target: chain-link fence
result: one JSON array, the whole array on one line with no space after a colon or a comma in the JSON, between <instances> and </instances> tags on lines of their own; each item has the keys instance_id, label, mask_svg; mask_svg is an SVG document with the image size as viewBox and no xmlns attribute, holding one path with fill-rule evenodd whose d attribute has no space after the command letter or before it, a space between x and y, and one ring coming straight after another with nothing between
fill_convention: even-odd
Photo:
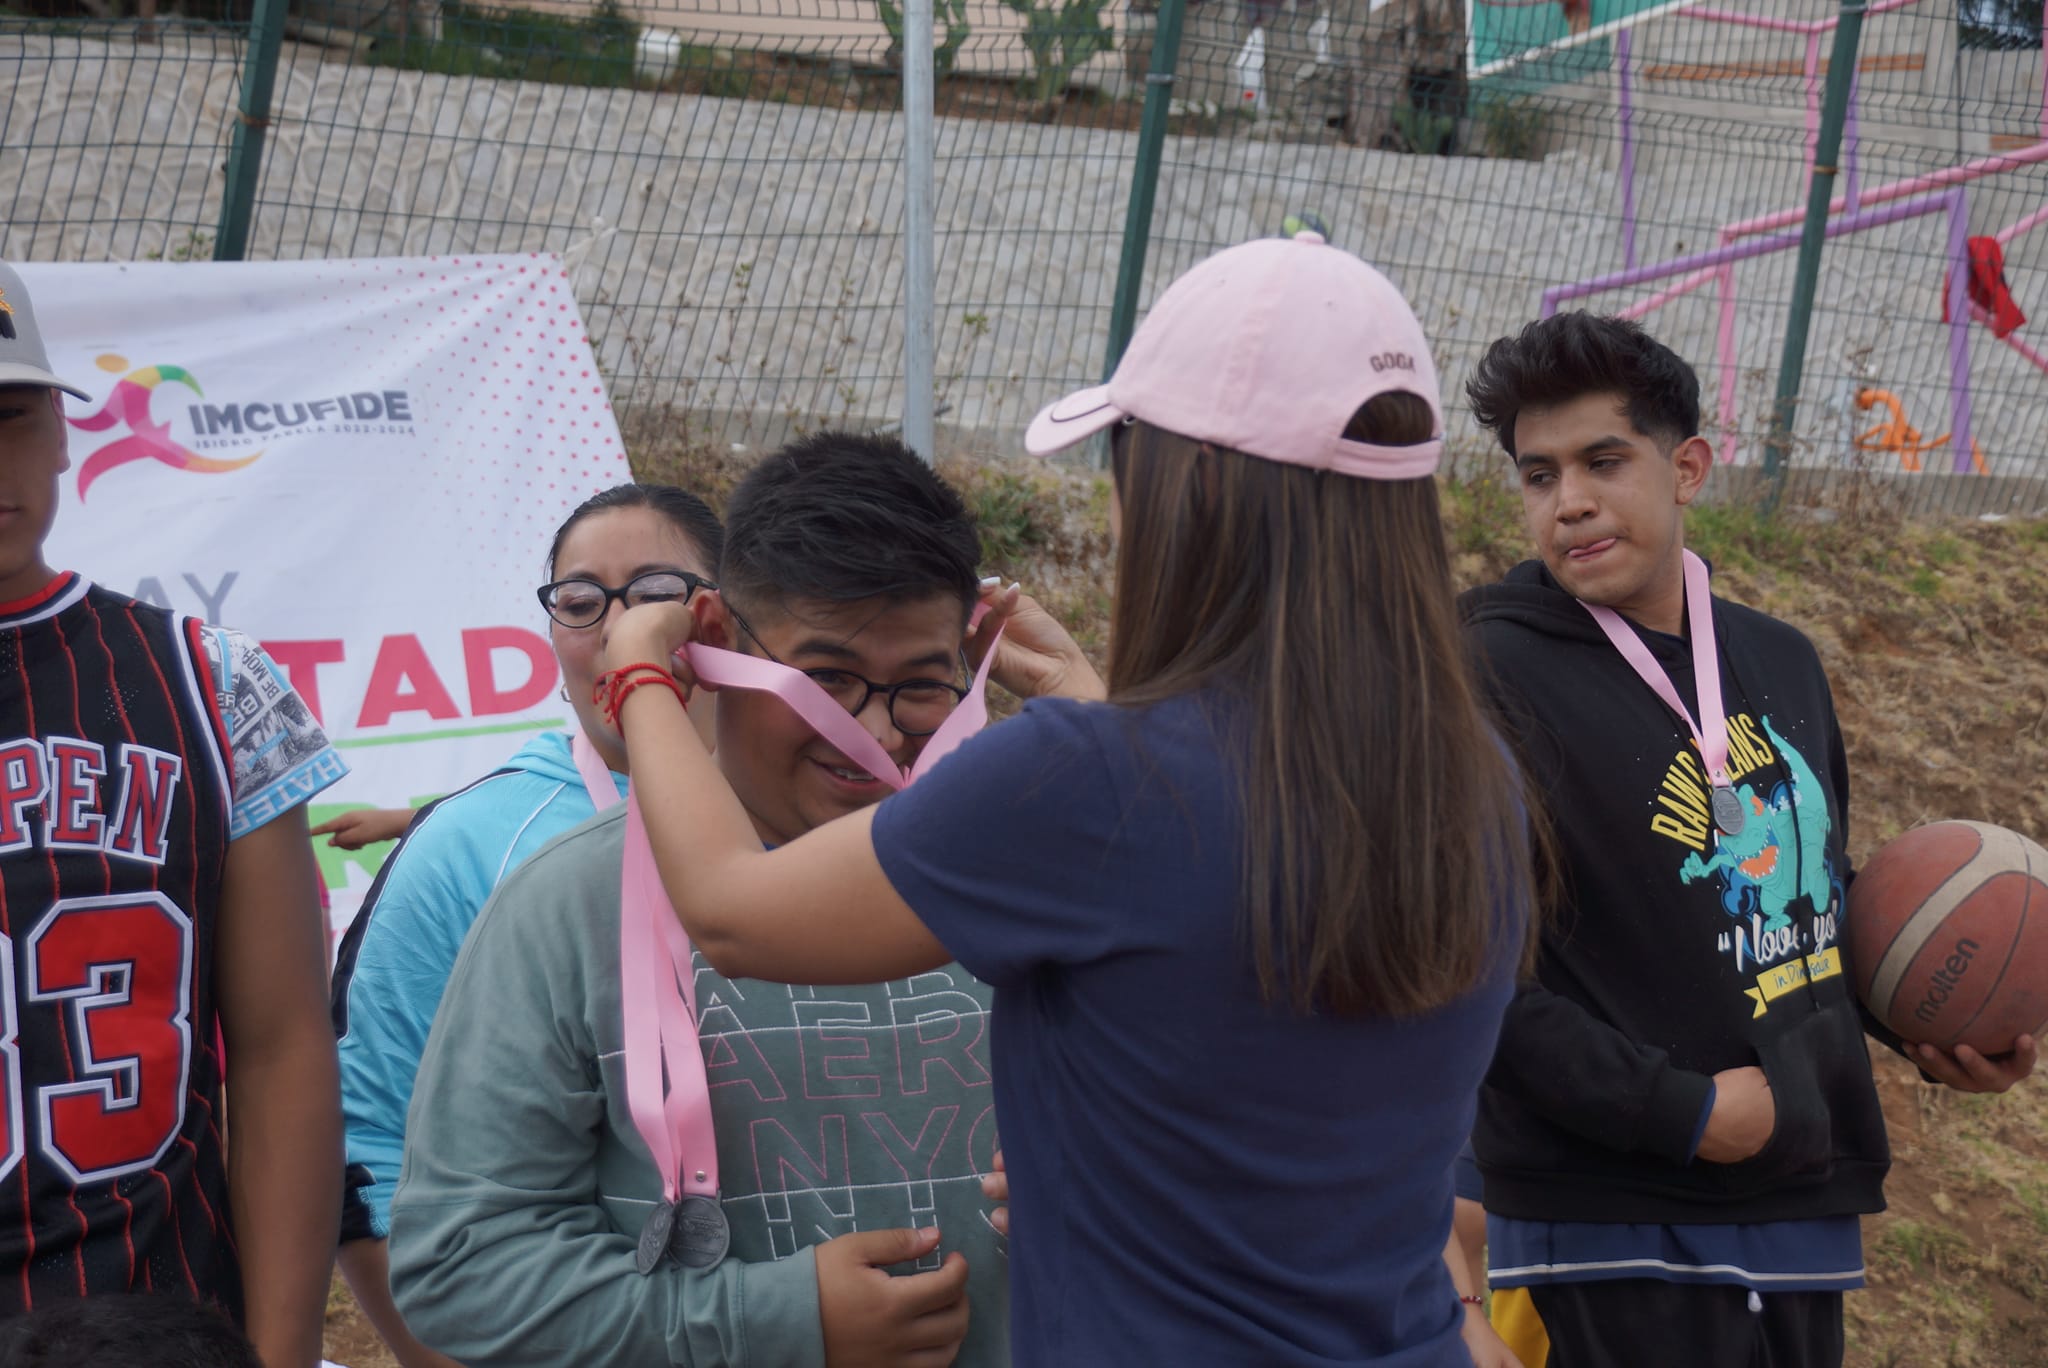
<instances>
[{"instance_id":1,"label":"chain-link fence","mask_svg":"<svg viewBox=\"0 0 2048 1368\"><path fill-rule=\"evenodd\" d=\"M453 0L305 0L289 17L248 241L249 256L426 255L542 250L565 256L622 418L685 424L702 436L771 441L792 426L901 419L902 96L888 0L727 0L487 8ZM938 398L951 425L981 434L1014 428L1044 393L1099 370L1138 113L1103 2L1068 0L1060 23L1030 0L940 0ZM0 254L29 260L212 255L247 16L221 25L161 17L149 44L127 22L9 20L0 31L0 69L15 78L0 131L0 180L53 183L47 195L21 194L0 228Z\"/></svg>"},{"instance_id":2,"label":"chain-link fence","mask_svg":"<svg viewBox=\"0 0 2048 1368\"><path fill-rule=\"evenodd\" d=\"M1402 0L1350 10L1348 28L1326 8L1252 4L1197 9L1181 62L1190 105L1239 109L1211 137L1170 141L1161 185L1185 205L1237 208L1214 228L1192 212L1154 238L1153 286L1229 236L1271 230L1288 215L1325 220L1335 240L1387 265L1418 305L1454 392L1489 340L1554 307L1637 316L1699 367L1708 429L1725 459L1752 466L1762 457L1838 11L1832 0L1751 0L1730 6L1565 0ZM1848 104L1792 459L1796 466L1918 477L1899 488L1907 503L1976 512L2038 509L2048 411L2048 364L2017 319L2031 306L2048 311L2048 232L2030 238L2048 201L2048 150L2040 5L1957 10L1925 0L1874 0L1866 13Z\"/></svg>"},{"instance_id":3,"label":"chain-link fence","mask_svg":"<svg viewBox=\"0 0 2048 1368\"><path fill-rule=\"evenodd\" d=\"M1636 314L1700 367L1709 433L1729 460L1752 468L1761 457L1837 19L1829 0L1208 0L1169 17L1151 0L937 0L937 379L943 427L968 446L1004 450L1039 401L1103 372L1133 179L1157 178L1140 298L1214 248L1303 221L1380 264L1409 291L1437 343L1452 397L1485 343L1550 307ZM301 0L288 16L269 114L239 116L265 134L246 243L252 257L554 251L565 257L627 429L770 443L795 426L899 421L902 405L901 101L895 0L531 0L520 10L449 0ZM1905 502L1974 513L2041 507L2048 359L2019 315L2048 308L2048 132L2039 0L1871 0L1854 71L1792 457L1798 470L1862 471L1900 482ZM49 259L211 256L240 96L249 13L160 13L142 43L133 18L0 18L0 70L15 78L0 115L0 181L15 189L0 255ZM1149 149L1138 128L1147 92L1159 100L1165 136ZM1487 443L1454 412L1456 448L1484 461Z\"/></svg>"},{"instance_id":4,"label":"chain-link fence","mask_svg":"<svg viewBox=\"0 0 2048 1368\"><path fill-rule=\"evenodd\" d=\"M903 124L894 42L874 0L713 0L696 7L581 8L508 17L450 2L433 12L377 20L409 30L405 40L293 54L279 85L281 116L256 208L256 255L427 254L546 249L566 256L619 407L684 417L702 433L771 440L789 425L888 421L901 417ZM1075 349L1101 334L1100 301L1060 286L1068 260L1116 244L1124 152L1112 126L1133 121L1114 93L1055 103L1036 94L1073 73L1037 78L1013 11L991 0L946 0L937 164L941 274L937 318L940 400L978 429L1013 424L1031 399L1101 360ZM331 15L342 37L364 31L365 15Z\"/></svg>"},{"instance_id":5,"label":"chain-link fence","mask_svg":"<svg viewBox=\"0 0 2048 1368\"><path fill-rule=\"evenodd\" d=\"M247 30L247 12L156 25L153 43L139 20L75 16L53 19L15 14L0 6L0 191L8 200L0 225L0 258L58 260L211 259Z\"/></svg>"}]
</instances>

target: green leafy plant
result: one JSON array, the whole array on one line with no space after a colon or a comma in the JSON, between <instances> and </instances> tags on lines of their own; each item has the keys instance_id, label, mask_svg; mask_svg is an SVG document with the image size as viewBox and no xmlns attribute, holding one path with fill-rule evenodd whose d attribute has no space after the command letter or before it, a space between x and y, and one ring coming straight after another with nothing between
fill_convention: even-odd
<instances>
[{"instance_id":1,"label":"green leafy plant","mask_svg":"<svg viewBox=\"0 0 2048 1368\"><path fill-rule=\"evenodd\" d=\"M1050 119L1075 72L1096 56L1114 49L1114 31L1100 18L1104 0L1063 0L1056 4L1027 0L1004 0L1005 5L1025 18L1023 41L1033 61L1032 97L1040 107L1042 118Z\"/></svg>"},{"instance_id":2,"label":"green leafy plant","mask_svg":"<svg viewBox=\"0 0 2048 1368\"><path fill-rule=\"evenodd\" d=\"M1480 100L1475 107L1479 149L1486 156L1501 159L1538 160L1547 125L1547 117L1544 111L1527 99L1494 97Z\"/></svg>"},{"instance_id":3,"label":"green leafy plant","mask_svg":"<svg viewBox=\"0 0 2048 1368\"><path fill-rule=\"evenodd\" d=\"M153 249L144 253L145 260L185 262L211 260L213 256L213 240L211 234L199 229L188 229L183 241L168 245L163 249Z\"/></svg>"},{"instance_id":4,"label":"green leafy plant","mask_svg":"<svg viewBox=\"0 0 2048 1368\"><path fill-rule=\"evenodd\" d=\"M980 538L983 563L1017 574L1031 553L1049 544L1053 537L1044 520L1050 511L1046 494L1027 474L990 466L967 485L962 495L973 515Z\"/></svg>"},{"instance_id":5,"label":"green leafy plant","mask_svg":"<svg viewBox=\"0 0 2048 1368\"><path fill-rule=\"evenodd\" d=\"M493 7L443 0L440 38L411 37L401 42L381 43L371 52L371 63L440 73L600 87L635 86L635 49L641 27L626 16L617 0L601 0L588 16L576 17L513 7Z\"/></svg>"},{"instance_id":6,"label":"green leafy plant","mask_svg":"<svg viewBox=\"0 0 2048 1368\"><path fill-rule=\"evenodd\" d=\"M966 0L934 0L934 22L943 24L944 38L934 52L935 74L942 77L949 73L958 54L971 32L966 9ZM904 50L904 20L902 8L891 0L876 0L879 15L891 39L892 51L899 54Z\"/></svg>"},{"instance_id":7,"label":"green leafy plant","mask_svg":"<svg viewBox=\"0 0 2048 1368\"><path fill-rule=\"evenodd\" d=\"M1424 110L1405 104L1393 109L1392 118L1396 131L1407 151L1423 155L1441 155L1447 152L1456 131L1456 119L1451 115Z\"/></svg>"}]
</instances>

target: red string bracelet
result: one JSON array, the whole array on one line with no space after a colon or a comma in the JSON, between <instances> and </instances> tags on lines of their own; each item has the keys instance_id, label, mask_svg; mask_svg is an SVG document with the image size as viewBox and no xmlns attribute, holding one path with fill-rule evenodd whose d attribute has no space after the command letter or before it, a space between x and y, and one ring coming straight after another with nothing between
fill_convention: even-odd
<instances>
[{"instance_id":1,"label":"red string bracelet","mask_svg":"<svg viewBox=\"0 0 2048 1368\"><path fill-rule=\"evenodd\" d=\"M666 686L674 695L682 708L687 712L687 700L679 683L671 676L661 676L641 674L624 681L614 692L611 702L607 722L616 730L623 731L620 712L626 697L634 690L642 686L653 684Z\"/></svg>"},{"instance_id":2,"label":"red string bracelet","mask_svg":"<svg viewBox=\"0 0 2048 1368\"><path fill-rule=\"evenodd\" d=\"M627 665L598 676L593 689L593 703L600 707L606 723L615 729L621 729L620 714L625 698L636 688L649 684L664 684L676 697L680 705L687 711L688 700L682 688L669 670L650 662L640 662Z\"/></svg>"},{"instance_id":3,"label":"red string bracelet","mask_svg":"<svg viewBox=\"0 0 2048 1368\"><path fill-rule=\"evenodd\" d=\"M1459 1301L1465 1305L1478 1307L1484 1305L1485 1299L1483 1295L1459 1294Z\"/></svg>"},{"instance_id":4,"label":"red string bracelet","mask_svg":"<svg viewBox=\"0 0 2048 1368\"><path fill-rule=\"evenodd\" d=\"M615 709L615 704L625 679L639 672L665 676L669 673L664 667L650 662L636 662L599 674L593 683L592 702L604 712L608 721Z\"/></svg>"}]
</instances>

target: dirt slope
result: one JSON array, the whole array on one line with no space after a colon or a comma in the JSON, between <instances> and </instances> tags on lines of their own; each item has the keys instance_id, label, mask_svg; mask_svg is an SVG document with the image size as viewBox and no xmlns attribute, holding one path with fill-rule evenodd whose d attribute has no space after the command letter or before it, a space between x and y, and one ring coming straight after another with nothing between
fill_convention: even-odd
<instances>
[{"instance_id":1,"label":"dirt slope","mask_svg":"<svg viewBox=\"0 0 2048 1368\"><path fill-rule=\"evenodd\" d=\"M1851 855L1859 861L1907 827L1943 817L1976 817L2048 839L2048 523L1909 524L1869 505L1769 522L1744 509L1701 508L1692 515L1691 542L1717 566L1717 591L1795 623L1812 638L1829 672L1848 744L1854 795ZM2048 1078L1996 1100L1961 1096L1920 1082L1917 1072L1881 1048L1872 1055L1894 1141L1891 1210L1865 1224L1871 1288L1849 1298L1849 1368L2026 1368L2048 1361ZM1098 658L1105 648L1111 571L1107 482L1066 468L1020 462L949 466L981 520L989 567L1014 575L1064 617ZM1494 577L1525 554L1514 491L1483 479L1445 488L1446 533L1461 586ZM665 450L642 435L635 464L642 477L677 482L721 501L749 460L745 453ZM356 1368L391 1365L339 1287L330 1314L329 1355Z\"/></svg>"}]
</instances>

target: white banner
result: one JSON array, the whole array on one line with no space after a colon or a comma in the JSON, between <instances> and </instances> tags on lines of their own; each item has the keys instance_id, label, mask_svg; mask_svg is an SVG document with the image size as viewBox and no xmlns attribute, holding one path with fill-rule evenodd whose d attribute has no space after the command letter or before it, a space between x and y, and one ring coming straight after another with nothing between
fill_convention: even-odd
<instances>
[{"instance_id":1,"label":"white banner","mask_svg":"<svg viewBox=\"0 0 2048 1368\"><path fill-rule=\"evenodd\" d=\"M413 806L485 774L539 730L571 724L535 594L552 531L584 497L631 477L563 265L551 255L307 262L23 266L57 374L95 395L91 404L67 399L72 462L50 548L51 562L115 590L242 630L262 642L320 718L353 773L311 805L313 822L352 806ZM354 856L318 844L340 926L366 892L381 850Z\"/></svg>"}]
</instances>

